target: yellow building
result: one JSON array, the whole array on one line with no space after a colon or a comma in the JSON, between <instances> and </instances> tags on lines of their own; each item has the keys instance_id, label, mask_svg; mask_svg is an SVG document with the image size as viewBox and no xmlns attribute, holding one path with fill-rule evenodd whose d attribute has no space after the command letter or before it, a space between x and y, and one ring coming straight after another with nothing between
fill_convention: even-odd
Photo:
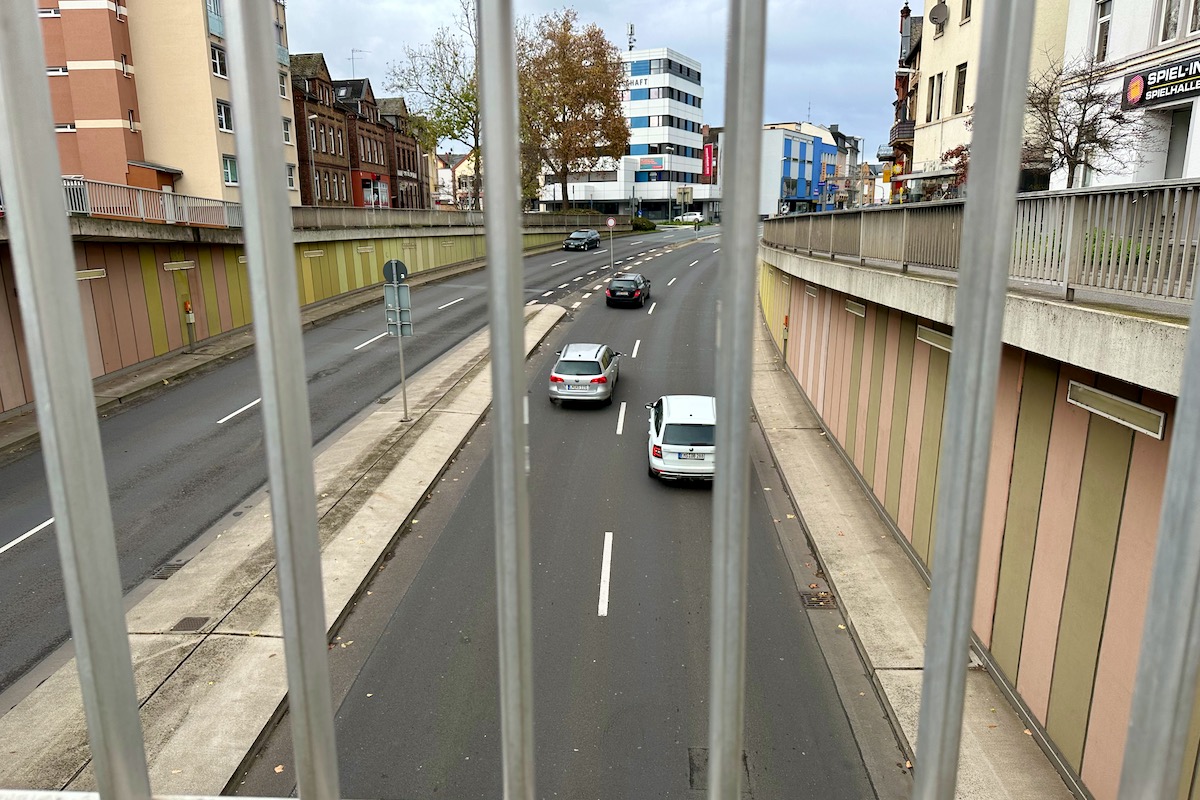
<instances>
[{"instance_id":1,"label":"yellow building","mask_svg":"<svg viewBox=\"0 0 1200 800\"><path fill-rule=\"evenodd\" d=\"M128 0L131 45L139 66L138 91L145 160L170 165L183 171L174 186L179 193L240 202L240 178L234 134L238 118L229 80L230 66L226 50L223 0ZM284 2L274 0L281 135L285 146L291 204L300 205L295 136Z\"/></svg>"}]
</instances>

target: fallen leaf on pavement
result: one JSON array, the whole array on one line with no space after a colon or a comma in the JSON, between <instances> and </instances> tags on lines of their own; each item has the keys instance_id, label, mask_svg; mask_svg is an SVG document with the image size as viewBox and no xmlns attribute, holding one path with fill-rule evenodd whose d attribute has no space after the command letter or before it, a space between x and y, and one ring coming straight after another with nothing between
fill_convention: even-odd
<instances>
[{"instance_id":1,"label":"fallen leaf on pavement","mask_svg":"<svg viewBox=\"0 0 1200 800\"><path fill-rule=\"evenodd\" d=\"M795 519L796 517L796 515L792 514L788 513L790 514L786 514L787 519Z\"/></svg>"},{"instance_id":2,"label":"fallen leaf on pavement","mask_svg":"<svg viewBox=\"0 0 1200 800\"><path fill-rule=\"evenodd\" d=\"M847 629L845 628L847 627L843 624L838 624L838 629L843 630Z\"/></svg>"},{"instance_id":3,"label":"fallen leaf on pavement","mask_svg":"<svg viewBox=\"0 0 1200 800\"><path fill-rule=\"evenodd\" d=\"M1023 733L1027 735L1032 736L1032 733L1030 729L1027 728L1023 730Z\"/></svg>"},{"instance_id":4,"label":"fallen leaf on pavement","mask_svg":"<svg viewBox=\"0 0 1200 800\"><path fill-rule=\"evenodd\" d=\"M274 772L278 774L283 772L285 767L281 764L274 767Z\"/></svg>"}]
</instances>

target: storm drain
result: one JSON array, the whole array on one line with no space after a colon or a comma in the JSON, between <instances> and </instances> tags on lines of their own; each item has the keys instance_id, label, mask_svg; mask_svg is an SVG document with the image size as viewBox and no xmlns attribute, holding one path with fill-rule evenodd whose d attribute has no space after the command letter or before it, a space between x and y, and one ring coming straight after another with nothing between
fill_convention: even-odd
<instances>
[{"instance_id":1,"label":"storm drain","mask_svg":"<svg viewBox=\"0 0 1200 800\"><path fill-rule=\"evenodd\" d=\"M708 764L708 748L688 748L689 768L689 785L692 790L707 790ZM743 778L741 789L742 794L751 794L747 755L743 750L742 755Z\"/></svg>"},{"instance_id":2,"label":"storm drain","mask_svg":"<svg viewBox=\"0 0 1200 800\"><path fill-rule=\"evenodd\" d=\"M150 575L151 579L166 580L176 573L186 565L187 561L183 560L168 563L161 566Z\"/></svg>"},{"instance_id":3,"label":"storm drain","mask_svg":"<svg viewBox=\"0 0 1200 800\"><path fill-rule=\"evenodd\" d=\"M209 617L203 617L195 616L193 617L184 617L170 630L173 632L196 632L201 630L208 621Z\"/></svg>"},{"instance_id":4,"label":"storm drain","mask_svg":"<svg viewBox=\"0 0 1200 800\"><path fill-rule=\"evenodd\" d=\"M817 591L815 592L801 592L801 598L803 603L806 608L813 609L838 609L836 598L829 591Z\"/></svg>"}]
</instances>

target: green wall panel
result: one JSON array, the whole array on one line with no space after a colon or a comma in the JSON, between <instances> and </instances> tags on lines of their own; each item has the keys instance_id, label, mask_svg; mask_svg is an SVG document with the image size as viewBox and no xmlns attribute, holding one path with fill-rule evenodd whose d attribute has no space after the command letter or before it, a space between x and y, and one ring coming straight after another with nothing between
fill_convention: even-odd
<instances>
[{"instance_id":1,"label":"green wall panel","mask_svg":"<svg viewBox=\"0 0 1200 800\"><path fill-rule=\"evenodd\" d=\"M889 317L887 307L876 306L872 367L869 388L867 414L867 423L863 473L868 485L873 485L875 476L884 365Z\"/></svg>"},{"instance_id":2,"label":"green wall panel","mask_svg":"<svg viewBox=\"0 0 1200 800\"><path fill-rule=\"evenodd\" d=\"M921 344L930 348L926 394L923 412L924 416L918 465L912 545L920 558L928 567L932 567L932 541L940 450L948 369L949 354L940 349Z\"/></svg>"},{"instance_id":3,"label":"green wall panel","mask_svg":"<svg viewBox=\"0 0 1200 800\"><path fill-rule=\"evenodd\" d=\"M892 413L891 440L889 446L884 506L893 520L899 517L899 503L903 465L904 445L909 407L917 323L915 318L904 313L901 318L896 374L895 398Z\"/></svg>"}]
</instances>

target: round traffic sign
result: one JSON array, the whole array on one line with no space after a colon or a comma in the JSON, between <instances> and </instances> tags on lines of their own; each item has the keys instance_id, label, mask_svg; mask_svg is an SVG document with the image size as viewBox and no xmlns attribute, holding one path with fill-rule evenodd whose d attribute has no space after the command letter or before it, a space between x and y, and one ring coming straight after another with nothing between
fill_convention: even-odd
<instances>
[{"instance_id":1,"label":"round traffic sign","mask_svg":"<svg viewBox=\"0 0 1200 800\"><path fill-rule=\"evenodd\" d=\"M395 284L402 283L408 274L408 267L400 260L393 259L387 261L383 266L384 281L388 283Z\"/></svg>"},{"instance_id":2,"label":"round traffic sign","mask_svg":"<svg viewBox=\"0 0 1200 800\"><path fill-rule=\"evenodd\" d=\"M612 228L616 226L616 220L612 217L608 217L606 223L607 227Z\"/></svg>"}]
</instances>

